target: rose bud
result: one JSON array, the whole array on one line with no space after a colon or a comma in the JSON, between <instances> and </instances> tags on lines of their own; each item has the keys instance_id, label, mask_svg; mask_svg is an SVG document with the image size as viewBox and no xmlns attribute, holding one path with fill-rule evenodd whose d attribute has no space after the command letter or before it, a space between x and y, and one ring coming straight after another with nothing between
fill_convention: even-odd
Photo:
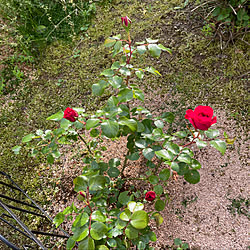
<instances>
[{"instance_id":1,"label":"rose bud","mask_svg":"<svg viewBox=\"0 0 250 250\"><path fill-rule=\"evenodd\" d=\"M194 110L194 111L190 109L186 111L185 119L188 119L195 129L206 130L213 124L217 122L217 118L215 117L213 117L213 110L211 107L207 106L203 106L199 105Z\"/></svg>"},{"instance_id":2,"label":"rose bud","mask_svg":"<svg viewBox=\"0 0 250 250\"><path fill-rule=\"evenodd\" d=\"M124 27L127 32L129 31L132 21L126 16L125 17L121 17L123 27Z\"/></svg>"},{"instance_id":3,"label":"rose bud","mask_svg":"<svg viewBox=\"0 0 250 250\"><path fill-rule=\"evenodd\" d=\"M64 114L63 118L64 118L72 122L74 122L77 120L74 118L78 117L78 113L74 110L68 107L67 107L64 112Z\"/></svg>"},{"instance_id":4,"label":"rose bud","mask_svg":"<svg viewBox=\"0 0 250 250\"><path fill-rule=\"evenodd\" d=\"M153 191L148 191L145 196L145 199L148 201L153 201L156 197L156 193Z\"/></svg>"},{"instance_id":5,"label":"rose bud","mask_svg":"<svg viewBox=\"0 0 250 250\"><path fill-rule=\"evenodd\" d=\"M80 191L79 193L84 199L85 197L85 192Z\"/></svg>"}]
</instances>

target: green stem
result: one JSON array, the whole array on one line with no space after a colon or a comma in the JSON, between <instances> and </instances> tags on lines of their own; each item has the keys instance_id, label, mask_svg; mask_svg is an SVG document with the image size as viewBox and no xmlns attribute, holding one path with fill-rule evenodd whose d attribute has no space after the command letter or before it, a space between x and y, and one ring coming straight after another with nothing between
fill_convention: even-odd
<instances>
[{"instance_id":1,"label":"green stem","mask_svg":"<svg viewBox=\"0 0 250 250\"><path fill-rule=\"evenodd\" d=\"M123 172L124 172L125 169L127 165L128 158L127 157L129 153L129 151L128 151L125 157L125 158L121 172L121 177L124 178L125 177Z\"/></svg>"},{"instance_id":2,"label":"green stem","mask_svg":"<svg viewBox=\"0 0 250 250\"><path fill-rule=\"evenodd\" d=\"M77 132L78 135L81 140L83 141L87 148L90 154L93 155L93 154L89 146L83 137Z\"/></svg>"}]
</instances>

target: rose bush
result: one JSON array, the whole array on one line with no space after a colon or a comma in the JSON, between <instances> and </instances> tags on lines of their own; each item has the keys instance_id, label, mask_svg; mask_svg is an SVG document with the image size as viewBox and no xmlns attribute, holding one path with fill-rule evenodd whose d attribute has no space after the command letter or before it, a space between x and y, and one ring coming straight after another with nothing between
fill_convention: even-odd
<instances>
[{"instance_id":1,"label":"rose bush","mask_svg":"<svg viewBox=\"0 0 250 250\"><path fill-rule=\"evenodd\" d=\"M124 16L122 23L127 35L127 39L121 39L121 34L105 39L104 46L112 50L112 58L120 54L120 59L115 60L109 69L103 70L100 76L104 78L93 84L92 91L94 95L100 96L106 92L113 93L109 98L104 106L93 113L88 113L82 108L67 108L48 117L47 119L59 123L54 130L39 130L22 138L22 142L31 150L31 156L45 155L49 164L53 164L55 160L61 158L60 146L66 144L75 144L82 140L80 152L76 154L83 166L82 174L74 179L74 191L78 194L78 198L83 204L77 208L74 203L55 216L54 222L57 227L65 221L72 222L72 234L67 242L66 249L72 249L76 245L81 249L93 250L97 249L101 250L115 249L124 250L134 248L150 250L150 241L156 241L156 236L149 225L149 220L153 219L158 227L164 221L160 213L165 207L169 199L167 187L169 180L177 179L177 174L191 184L197 184L200 180L199 170L202 165L195 159L194 154L189 146L195 143L199 149L210 145L224 154L226 149L226 142L218 137L221 133L217 130L208 128L217 121L213 114L213 109L207 106L198 106L194 111L188 110L185 116L199 132L195 132L190 129L173 133L169 132L175 117L172 112L165 112L161 115L156 117L148 110L142 106L144 101L144 94L140 87L142 80L147 73L157 76L161 75L153 66L142 68L131 63L132 59L146 53L154 57L159 57L162 51L172 52L157 41L147 37L146 41L132 42L129 31L131 20ZM117 153L125 157L121 159L113 157L105 158L103 152L107 149L102 145L103 140L120 141L123 137L126 141L126 152ZM142 172L126 177L126 169L131 161L135 161L142 159L145 164ZM145 201L152 201L155 211L144 211L144 205ZM145 186L137 181L143 182L152 191L136 189L137 185ZM15 146L13 150L15 154L19 153L21 146ZM136 98L142 105L136 106L131 104ZM227 141L228 136L224 134Z\"/></svg>"},{"instance_id":2,"label":"rose bush","mask_svg":"<svg viewBox=\"0 0 250 250\"><path fill-rule=\"evenodd\" d=\"M203 106L199 105L194 110L194 111L190 109L186 111L185 119L188 119L195 129L206 130L208 130L211 126L213 124L217 122L217 118L215 117L213 117L213 110L211 107L207 106Z\"/></svg>"}]
</instances>

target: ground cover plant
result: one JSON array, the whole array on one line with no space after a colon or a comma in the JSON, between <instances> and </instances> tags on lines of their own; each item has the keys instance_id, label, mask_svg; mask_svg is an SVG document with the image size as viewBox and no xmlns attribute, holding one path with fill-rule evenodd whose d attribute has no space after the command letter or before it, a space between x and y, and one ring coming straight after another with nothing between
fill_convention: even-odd
<instances>
[{"instance_id":1,"label":"ground cover plant","mask_svg":"<svg viewBox=\"0 0 250 250\"><path fill-rule=\"evenodd\" d=\"M49 120L59 122L59 126L53 130L39 130L23 137L22 141L31 151L30 156L45 155L49 164L53 164L55 160L61 156L60 145L82 142L85 147L83 173L74 179L74 190L79 193L79 198L83 203L82 207L77 207L73 204L55 216L54 223L58 226L66 220L73 220L72 229L73 235L67 240L67 249L71 249L76 245L81 249L107 249L111 248L128 249L134 246L140 249L153 249L150 245L150 241L156 241L156 234L150 229L149 219L155 220L157 227L164 221L160 213L164 210L168 197L165 186L171 176L183 176L186 181L192 184L197 184L200 180L199 170L202 166L194 157L193 151L188 147L195 143L199 149L209 145L215 148L223 155L226 149L226 143L232 144L234 140L229 138L225 132L221 139L219 130L210 128L217 120L211 107L199 105L193 110L187 109L185 117L191 124L194 130L187 125L187 130L172 133L169 129L175 118L173 112L165 112L161 115L156 117L148 110L142 106L132 103L136 99L143 103L145 98L140 86L145 74L162 75L152 66L143 68L131 64L133 59L147 53L156 58L163 52L171 53L170 49L158 43L156 39L147 38L143 41L136 42L131 39L130 32L132 21L126 16L121 18L123 27L126 32L126 38L119 35L112 36L105 40L104 46L112 50L113 63L110 68L103 70L100 75L106 80L101 80L91 86L94 95L101 96L105 92L112 93L106 104L94 113L85 112L84 108L67 108L47 118ZM104 139L119 140L123 137L127 139L127 151L124 159L112 158L107 162L103 156L103 152L107 150L102 144ZM130 178L124 174L128 160L136 161L143 157L146 162L146 169L143 174ZM129 181L139 181L150 183L152 190L145 190L141 192L125 185ZM145 211L143 202L154 202L154 211ZM181 242L176 240L174 245L180 245L179 249L185 249L189 246ZM21 146L16 146L12 149L17 155L21 149Z\"/></svg>"},{"instance_id":2,"label":"ground cover plant","mask_svg":"<svg viewBox=\"0 0 250 250\"><path fill-rule=\"evenodd\" d=\"M23 79L28 77L25 70L24 71L25 66L32 67L32 64L35 63L46 47L49 44L57 40L63 40L71 43L75 36L80 35L84 39L85 33L91 23L92 19L96 13L96 4L105 4L109 1L102 1L102 0L94 2L90 1L42 1L38 0L34 1L26 0L27 1L11 0L0 0L0 11L1 17L8 24L8 28L3 30L8 33L8 36L15 37L15 40L10 47L15 51L14 55L5 58L2 62L3 66L3 70L1 71L0 94L7 94L15 91L19 84Z\"/></svg>"}]
</instances>

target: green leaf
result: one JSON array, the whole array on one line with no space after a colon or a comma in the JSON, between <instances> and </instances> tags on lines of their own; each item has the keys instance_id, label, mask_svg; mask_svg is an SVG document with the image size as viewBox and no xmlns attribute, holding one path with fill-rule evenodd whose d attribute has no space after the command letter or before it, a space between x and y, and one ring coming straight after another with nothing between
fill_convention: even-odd
<instances>
[{"instance_id":1,"label":"green leaf","mask_svg":"<svg viewBox=\"0 0 250 250\"><path fill-rule=\"evenodd\" d=\"M131 217L131 214L130 210L126 208L127 209L123 210L125 211L120 214L120 219L124 221L129 221Z\"/></svg>"},{"instance_id":2,"label":"green leaf","mask_svg":"<svg viewBox=\"0 0 250 250\"><path fill-rule=\"evenodd\" d=\"M145 139L139 139L135 141L135 146L142 149L147 147L148 144Z\"/></svg>"},{"instance_id":3,"label":"green leaf","mask_svg":"<svg viewBox=\"0 0 250 250\"><path fill-rule=\"evenodd\" d=\"M144 94L142 90L135 90L133 91L134 95L134 98L137 99L138 99L143 102L144 100Z\"/></svg>"},{"instance_id":4,"label":"green leaf","mask_svg":"<svg viewBox=\"0 0 250 250\"><path fill-rule=\"evenodd\" d=\"M163 128L164 126L164 122L160 120L155 120L157 121L154 121L155 126L158 128Z\"/></svg>"},{"instance_id":5,"label":"green leaf","mask_svg":"<svg viewBox=\"0 0 250 250\"><path fill-rule=\"evenodd\" d=\"M118 53L120 52L122 45L122 41L117 41L114 47L113 53L113 57Z\"/></svg>"},{"instance_id":6,"label":"green leaf","mask_svg":"<svg viewBox=\"0 0 250 250\"><path fill-rule=\"evenodd\" d=\"M21 151L21 146L15 146L11 148L13 149L11 150L15 153L13 154L17 154L15 155L19 154L20 149Z\"/></svg>"},{"instance_id":7,"label":"green leaf","mask_svg":"<svg viewBox=\"0 0 250 250\"><path fill-rule=\"evenodd\" d=\"M88 178L85 176L79 176L75 178L73 182L75 186L74 189L77 192L81 191L85 191L88 185Z\"/></svg>"},{"instance_id":8,"label":"green leaf","mask_svg":"<svg viewBox=\"0 0 250 250\"><path fill-rule=\"evenodd\" d=\"M214 141L210 141L210 145L216 149L220 152L221 152L221 153L223 156L226 150L226 142L219 139L215 139Z\"/></svg>"},{"instance_id":9,"label":"green leaf","mask_svg":"<svg viewBox=\"0 0 250 250\"><path fill-rule=\"evenodd\" d=\"M108 229L106 225L100 222L96 222L92 224L91 227L90 233L91 237L95 240L102 240L100 239L104 238L105 234L107 233Z\"/></svg>"},{"instance_id":10,"label":"green leaf","mask_svg":"<svg viewBox=\"0 0 250 250\"><path fill-rule=\"evenodd\" d=\"M154 175L152 175L148 177L149 182L152 184L157 184L159 181L158 177Z\"/></svg>"},{"instance_id":11,"label":"green leaf","mask_svg":"<svg viewBox=\"0 0 250 250\"><path fill-rule=\"evenodd\" d=\"M182 138L186 138L187 136L187 132L185 131L179 131L173 134L174 135L182 139Z\"/></svg>"},{"instance_id":12,"label":"green leaf","mask_svg":"<svg viewBox=\"0 0 250 250\"><path fill-rule=\"evenodd\" d=\"M163 192L164 191L162 186L161 185L157 185L155 186L154 187L154 191L157 195L161 195Z\"/></svg>"},{"instance_id":13,"label":"green leaf","mask_svg":"<svg viewBox=\"0 0 250 250\"><path fill-rule=\"evenodd\" d=\"M117 243L115 239L111 238L107 240L108 247L109 246L113 248L117 247ZM115 237L114 235L113 237Z\"/></svg>"},{"instance_id":14,"label":"green leaf","mask_svg":"<svg viewBox=\"0 0 250 250\"><path fill-rule=\"evenodd\" d=\"M177 238L174 239L174 244L177 246L181 245L182 243L181 239Z\"/></svg>"},{"instance_id":15,"label":"green leaf","mask_svg":"<svg viewBox=\"0 0 250 250\"><path fill-rule=\"evenodd\" d=\"M89 220L89 215L85 212L83 213L82 213L76 216L75 220L72 225L72 228L79 228L85 225Z\"/></svg>"},{"instance_id":16,"label":"green leaf","mask_svg":"<svg viewBox=\"0 0 250 250\"><path fill-rule=\"evenodd\" d=\"M110 168L109 169L107 173L108 173L108 174L111 178L116 177L118 177L120 174L120 172L118 168L112 167Z\"/></svg>"},{"instance_id":17,"label":"green leaf","mask_svg":"<svg viewBox=\"0 0 250 250\"><path fill-rule=\"evenodd\" d=\"M171 166L172 170L176 171L178 174L179 175L184 175L189 169L188 165L186 163L182 162L179 163L173 162L172 161Z\"/></svg>"},{"instance_id":18,"label":"green leaf","mask_svg":"<svg viewBox=\"0 0 250 250\"><path fill-rule=\"evenodd\" d=\"M33 136L34 137L36 136L33 134L29 134L27 135L22 138L22 142L25 143L26 143L32 140Z\"/></svg>"},{"instance_id":19,"label":"green leaf","mask_svg":"<svg viewBox=\"0 0 250 250\"><path fill-rule=\"evenodd\" d=\"M87 226L83 226L83 227L76 228L74 231L74 235L72 237L73 240L76 241L80 241L87 237L89 233L89 230Z\"/></svg>"},{"instance_id":20,"label":"green leaf","mask_svg":"<svg viewBox=\"0 0 250 250\"><path fill-rule=\"evenodd\" d=\"M128 195L129 192L127 191L125 191L121 193L120 194L118 198L118 200L122 205L126 205L130 200L130 197Z\"/></svg>"},{"instance_id":21,"label":"green leaf","mask_svg":"<svg viewBox=\"0 0 250 250\"><path fill-rule=\"evenodd\" d=\"M48 154L47 157L47 161L49 164L53 164L54 162L54 158L52 154Z\"/></svg>"},{"instance_id":22,"label":"green leaf","mask_svg":"<svg viewBox=\"0 0 250 250\"><path fill-rule=\"evenodd\" d=\"M173 123L173 122L175 118L174 114L171 112L164 112L161 117L163 118L163 120L169 123Z\"/></svg>"},{"instance_id":23,"label":"green leaf","mask_svg":"<svg viewBox=\"0 0 250 250\"><path fill-rule=\"evenodd\" d=\"M112 38L107 38L104 43L104 46L107 47L112 47L116 42L116 40Z\"/></svg>"},{"instance_id":24,"label":"green leaf","mask_svg":"<svg viewBox=\"0 0 250 250\"><path fill-rule=\"evenodd\" d=\"M78 246L78 250L95 250L95 245L94 241L91 237L87 237L87 238L80 242Z\"/></svg>"},{"instance_id":25,"label":"green leaf","mask_svg":"<svg viewBox=\"0 0 250 250\"><path fill-rule=\"evenodd\" d=\"M207 146L207 143L201 140L197 139L196 144L199 149L203 148Z\"/></svg>"},{"instance_id":26,"label":"green leaf","mask_svg":"<svg viewBox=\"0 0 250 250\"><path fill-rule=\"evenodd\" d=\"M212 139L220 135L220 134L219 130L215 129L207 129L209 130L205 131L205 133L207 137Z\"/></svg>"},{"instance_id":27,"label":"green leaf","mask_svg":"<svg viewBox=\"0 0 250 250\"><path fill-rule=\"evenodd\" d=\"M143 229L148 225L149 219L148 214L144 211L142 210L138 210L140 211L137 211L133 213L131 218L131 222L130 222L133 227L137 229Z\"/></svg>"},{"instance_id":28,"label":"green leaf","mask_svg":"<svg viewBox=\"0 0 250 250\"><path fill-rule=\"evenodd\" d=\"M161 50L166 51L170 54L172 54L172 50L169 48L164 47L162 44L158 44L158 46Z\"/></svg>"},{"instance_id":29,"label":"green leaf","mask_svg":"<svg viewBox=\"0 0 250 250\"><path fill-rule=\"evenodd\" d=\"M88 119L86 123L86 129L89 130L91 128L93 128L100 123L100 120L98 119Z\"/></svg>"},{"instance_id":30,"label":"green leaf","mask_svg":"<svg viewBox=\"0 0 250 250\"><path fill-rule=\"evenodd\" d=\"M98 245L96 249L99 250L109 250L109 248L107 246L103 245Z\"/></svg>"},{"instance_id":31,"label":"green leaf","mask_svg":"<svg viewBox=\"0 0 250 250\"><path fill-rule=\"evenodd\" d=\"M136 153L133 153L127 156L128 159L132 161L137 161L140 157L139 153L138 152L134 152Z\"/></svg>"},{"instance_id":32,"label":"green leaf","mask_svg":"<svg viewBox=\"0 0 250 250\"><path fill-rule=\"evenodd\" d=\"M155 152L155 153L158 157L168 161L172 161L174 157L172 153L173 152L168 151L164 149L160 150Z\"/></svg>"},{"instance_id":33,"label":"green leaf","mask_svg":"<svg viewBox=\"0 0 250 250\"><path fill-rule=\"evenodd\" d=\"M106 179L104 176L96 175L98 176L92 176L89 180L89 189L92 191L96 191L101 190L105 187Z\"/></svg>"},{"instance_id":34,"label":"green leaf","mask_svg":"<svg viewBox=\"0 0 250 250\"><path fill-rule=\"evenodd\" d=\"M113 138L117 136L119 130L119 126L117 122L109 120L106 121L101 124L101 128L104 135L109 138Z\"/></svg>"},{"instance_id":35,"label":"green leaf","mask_svg":"<svg viewBox=\"0 0 250 250\"><path fill-rule=\"evenodd\" d=\"M111 69L119 69L120 68L120 64L119 61L117 61L113 63L111 67Z\"/></svg>"},{"instance_id":36,"label":"green leaf","mask_svg":"<svg viewBox=\"0 0 250 250\"><path fill-rule=\"evenodd\" d=\"M138 230L137 230L131 226L129 225L125 230L125 232L126 236L130 239L134 239L138 238Z\"/></svg>"},{"instance_id":37,"label":"green leaf","mask_svg":"<svg viewBox=\"0 0 250 250\"><path fill-rule=\"evenodd\" d=\"M143 79L144 75L144 72L139 70L135 72L136 76L140 79Z\"/></svg>"},{"instance_id":38,"label":"green leaf","mask_svg":"<svg viewBox=\"0 0 250 250\"><path fill-rule=\"evenodd\" d=\"M103 75L107 77L110 77L114 75L114 71L111 69L106 69L99 75Z\"/></svg>"},{"instance_id":39,"label":"green leaf","mask_svg":"<svg viewBox=\"0 0 250 250\"><path fill-rule=\"evenodd\" d=\"M158 39L154 40L150 38L148 38L146 39L147 43L157 43L158 41Z\"/></svg>"},{"instance_id":40,"label":"green leaf","mask_svg":"<svg viewBox=\"0 0 250 250\"><path fill-rule=\"evenodd\" d=\"M165 206L165 205L164 201L160 200L157 200L155 203L155 208L157 211L161 211L164 210Z\"/></svg>"},{"instance_id":41,"label":"green leaf","mask_svg":"<svg viewBox=\"0 0 250 250\"><path fill-rule=\"evenodd\" d=\"M194 169L189 170L185 175L184 173L184 179L188 182L192 184L195 184L199 182L200 180L200 175L198 171Z\"/></svg>"},{"instance_id":42,"label":"green leaf","mask_svg":"<svg viewBox=\"0 0 250 250\"><path fill-rule=\"evenodd\" d=\"M63 130L67 130L71 125L71 121L68 120L64 118L62 118L60 122L60 128L65 129Z\"/></svg>"},{"instance_id":43,"label":"green leaf","mask_svg":"<svg viewBox=\"0 0 250 250\"><path fill-rule=\"evenodd\" d=\"M109 82L113 88L116 88L114 89L121 87L122 81L123 83L123 78L122 78L118 76L114 76L113 78L109 79Z\"/></svg>"},{"instance_id":44,"label":"green leaf","mask_svg":"<svg viewBox=\"0 0 250 250\"><path fill-rule=\"evenodd\" d=\"M119 158L114 158L110 159L108 164L110 168L111 167L115 167L114 168L120 165L121 163Z\"/></svg>"},{"instance_id":45,"label":"green leaf","mask_svg":"<svg viewBox=\"0 0 250 250\"><path fill-rule=\"evenodd\" d=\"M169 179L170 175L170 170L167 168L162 170L161 171L159 174L159 178L163 181L165 181Z\"/></svg>"},{"instance_id":46,"label":"green leaf","mask_svg":"<svg viewBox=\"0 0 250 250\"><path fill-rule=\"evenodd\" d=\"M171 152L175 155L178 155L180 152L180 147L178 145L171 142L169 142L164 145L164 146L167 150Z\"/></svg>"},{"instance_id":47,"label":"green leaf","mask_svg":"<svg viewBox=\"0 0 250 250\"><path fill-rule=\"evenodd\" d=\"M131 74L130 70L126 67L122 67L120 70L120 72L121 74L126 76L130 76Z\"/></svg>"},{"instance_id":48,"label":"green leaf","mask_svg":"<svg viewBox=\"0 0 250 250\"><path fill-rule=\"evenodd\" d=\"M144 45L140 45L142 46L137 46L137 50L139 54L144 54L146 51L146 46Z\"/></svg>"},{"instance_id":49,"label":"green leaf","mask_svg":"<svg viewBox=\"0 0 250 250\"><path fill-rule=\"evenodd\" d=\"M93 212L91 217L93 221L105 222L106 221L106 217L101 211L97 210Z\"/></svg>"},{"instance_id":50,"label":"green leaf","mask_svg":"<svg viewBox=\"0 0 250 250\"><path fill-rule=\"evenodd\" d=\"M127 102L133 99L133 93L132 89L125 88L121 90L118 94L118 98L119 102Z\"/></svg>"},{"instance_id":51,"label":"green leaf","mask_svg":"<svg viewBox=\"0 0 250 250\"><path fill-rule=\"evenodd\" d=\"M133 119L129 119L126 117L120 117L120 119L118 123L121 125L124 125L129 127L132 132L135 132L137 129L137 121Z\"/></svg>"},{"instance_id":52,"label":"green leaf","mask_svg":"<svg viewBox=\"0 0 250 250\"><path fill-rule=\"evenodd\" d=\"M63 118L64 114L64 112L62 111L61 111L57 112L57 113L50 116L45 120L48 120L59 121Z\"/></svg>"},{"instance_id":53,"label":"green leaf","mask_svg":"<svg viewBox=\"0 0 250 250\"><path fill-rule=\"evenodd\" d=\"M130 201L127 206L129 210L133 213L136 211L138 211L143 210L144 206L141 202L138 202Z\"/></svg>"},{"instance_id":54,"label":"green leaf","mask_svg":"<svg viewBox=\"0 0 250 250\"><path fill-rule=\"evenodd\" d=\"M192 161L190 165L192 169L200 169L201 167L201 165L199 161L195 159L192 159Z\"/></svg>"},{"instance_id":55,"label":"green leaf","mask_svg":"<svg viewBox=\"0 0 250 250\"><path fill-rule=\"evenodd\" d=\"M155 153L153 149L149 148L144 148L146 149L142 149L144 150L142 151L145 158L149 160L150 160L154 157Z\"/></svg>"},{"instance_id":56,"label":"green leaf","mask_svg":"<svg viewBox=\"0 0 250 250\"><path fill-rule=\"evenodd\" d=\"M140 250L144 250L146 248L146 244L142 241L139 241L138 245L137 243L137 249Z\"/></svg>"},{"instance_id":57,"label":"green leaf","mask_svg":"<svg viewBox=\"0 0 250 250\"><path fill-rule=\"evenodd\" d=\"M159 57L161 53L161 49L157 46L159 45L153 44L149 44L148 47L150 54L154 57Z\"/></svg>"},{"instance_id":58,"label":"green leaf","mask_svg":"<svg viewBox=\"0 0 250 250\"><path fill-rule=\"evenodd\" d=\"M96 137L100 134L100 131L97 129L92 129L90 132L90 136L95 138Z\"/></svg>"},{"instance_id":59,"label":"green leaf","mask_svg":"<svg viewBox=\"0 0 250 250\"><path fill-rule=\"evenodd\" d=\"M155 213L154 212L153 217L156 221L156 224L158 228L163 222L163 218L159 213Z\"/></svg>"},{"instance_id":60,"label":"green leaf","mask_svg":"<svg viewBox=\"0 0 250 250\"><path fill-rule=\"evenodd\" d=\"M67 240L66 248L67 250L71 250L75 245L75 242L72 238L72 236L68 238L70 239Z\"/></svg>"},{"instance_id":61,"label":"green leaf","mask_svg":"<svg viewBox=\"0 0 250 250\"><path fill-rule=\"evenodd\" d=\"M191 163L192 159L189 155L185 153L181 153L177 159L178 161L187 163Z\"/></svg>"},{"instance_id":62,"label":"green leaf","mask_svg":"<svg viewBox=\"0 0 250 250\"><path fill-rule=\"evenodd\" d=\"M154 68L151 66L152 67L148 67L144 70L155 75L160 75L160 76L162 75L158 72L160 71L158 71Z\"/></svg>"},{"instance_id":63,"label":"green leaf","mask_svg":"<svg viewBox=\"0 0 250 250\"><path fill-rule=\"evenodd\" d=\"M53 221L53 222L56 226L57 227L64 222L65 216L63 213L64 212L59 212L55 217Z\"/></svg>"},{"instance_id":64,"label":"green leaf","mask_svg":"<svg viewBox=\"0 0 250 250\"><path fill-rule=\"evenodd\" d=\"M92 92L94 95L101 96L104 92L104 91L107 86L107 82L103 80L101 80L97 83L92 85Z\"/></svg>"}]
</instances>

